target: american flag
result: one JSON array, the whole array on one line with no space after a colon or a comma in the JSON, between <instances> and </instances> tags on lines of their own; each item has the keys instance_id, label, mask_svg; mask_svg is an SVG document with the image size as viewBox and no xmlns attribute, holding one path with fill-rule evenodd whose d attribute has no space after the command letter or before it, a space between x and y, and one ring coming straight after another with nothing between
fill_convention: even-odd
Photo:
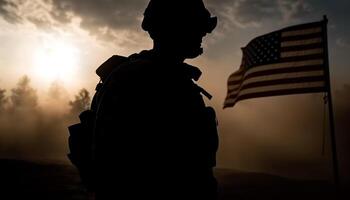
<instances>
[{"instance_id":1,"label":"american flag","mask_svg":"<svg viewBox=\"0 0 350 200\"><path fill-rule=\"evenodd\" d=\"M326 26L327 20L298 25L289 27L260 36L250 41L246 47L242 48L243 55L240 68L228 78L228 89L227 96L224 103L224 108L234 106L238 101L252 98L305 93L322 92L326 90L326 66L327 46Z\"/></svg>"}]
</instances>

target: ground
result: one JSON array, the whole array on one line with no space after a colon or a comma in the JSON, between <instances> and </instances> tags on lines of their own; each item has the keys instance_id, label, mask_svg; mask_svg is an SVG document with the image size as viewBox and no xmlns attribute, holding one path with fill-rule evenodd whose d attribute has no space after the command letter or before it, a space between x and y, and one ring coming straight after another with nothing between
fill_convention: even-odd
<instances>
[{"instance_id":1,"label":"ground","mask_svg":"<svg viewBox=\"0 0 350 200\"><path fill-rule=\"evenodd\" d=\"M65 200L88 200L88 195L81 184L78 173L74 167L66 163L29 161L25 161L5 159L0 159L0 182L1 194L0 199L5 200L26 199ZM272 199L285 200L306 199L311 200L315 199L319 200L328 199L348 199L344 197L336 197L334 188L331 183L324 181L307 181L293 180L277 176L259 173L252 173L223 169L217 169L215 173L219 183L220 200L246 200L265 199L274 200Z\"/></svg>"}]
</instances>

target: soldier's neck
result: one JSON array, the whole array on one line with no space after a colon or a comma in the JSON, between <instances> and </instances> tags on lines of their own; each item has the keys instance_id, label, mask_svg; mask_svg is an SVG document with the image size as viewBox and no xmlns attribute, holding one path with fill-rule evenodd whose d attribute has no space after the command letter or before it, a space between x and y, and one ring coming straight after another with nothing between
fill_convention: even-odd
<instances>
[{"instance_id":1,"label":"soldier's neck","mask_svg":"<svg viewBox=\"0 0 350 200\"><path fill-rule=\"evenodd\" d=\"M176 63L183 63L185 59L185 57L181 55L180 55L175 51L171 48L170 47L166 47L158 45L154 45L152 51L154 54L156 56L160 58L169 62Z\"/></svg>"}]
</instances>

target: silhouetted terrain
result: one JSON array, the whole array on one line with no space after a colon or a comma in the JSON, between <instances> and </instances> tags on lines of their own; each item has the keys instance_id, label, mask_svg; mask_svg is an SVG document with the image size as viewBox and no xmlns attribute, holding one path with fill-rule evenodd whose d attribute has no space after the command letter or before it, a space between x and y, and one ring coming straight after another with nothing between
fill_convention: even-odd
<instances>
[{"instance_id":1,"label":"silhouetted terrain","mask_svg":"<svg viewBox=\"0 0 350 200\"><path fill-rule=\"evenodd\" d=\"M272 175L260 173L245 172L222 169L218 169L216 172L216 176L220 184L220 200L244 200L267 199L290 200L303 199L311 200L336 199L334 188L331 183L324 181L308 181L294 180Z\"/></svg>"},{"instance_id":2,"label":"silhouetted terrain","mask_svg":"<svg viewBox=\"0 0 350 200\"><path fill-rule=\"evenodd\" d=\"M73 166L66 164L57 164L46 162L38 162L0 159L1 195L2 200L24 199L69 200L81 200L89 198L84 189L80 184L79 180L78 173ZM271 175L259 173L252 173L223 169L217 169L216 173L220 186L220 199L227 200L227 199L240 200L265 199L282 199L280 200L297 199L336 199L331 184L321 181L298 181ZM347 199L344 197L338 199Z\"/></svg>"},{"instance_id":3,"label":"silhouetted terrain","mask_svg":"<svg viewBox=\"0 0 350 200\"><path fill-rule=\"evenodd\" d=\"M32 199L36 200L40 199L53 200L78 200L87 199L87 196L81 184L80 186L78 173L73 166L65 164L53 164L46 162L44 163L13 160L0 160L0 175L1 179L0 183L1 193L0 199L4 200L21 199Z\"/></svg>"}]
</instances>

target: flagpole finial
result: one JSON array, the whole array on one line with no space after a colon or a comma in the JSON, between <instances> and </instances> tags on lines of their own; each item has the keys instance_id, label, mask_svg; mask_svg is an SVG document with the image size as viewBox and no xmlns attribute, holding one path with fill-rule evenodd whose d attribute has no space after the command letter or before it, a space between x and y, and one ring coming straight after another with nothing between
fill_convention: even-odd
<instances>
[{"instance_id":1,"label":"flagpole finial","mask_svg":"<svg viewBox=\"0 0 350 200\"><path fill-rule=\"evenodd\" d=\"M328 21L327 15L323 15L323 19L325 22L329 22Z\"/></svg>"}]
</instances>

